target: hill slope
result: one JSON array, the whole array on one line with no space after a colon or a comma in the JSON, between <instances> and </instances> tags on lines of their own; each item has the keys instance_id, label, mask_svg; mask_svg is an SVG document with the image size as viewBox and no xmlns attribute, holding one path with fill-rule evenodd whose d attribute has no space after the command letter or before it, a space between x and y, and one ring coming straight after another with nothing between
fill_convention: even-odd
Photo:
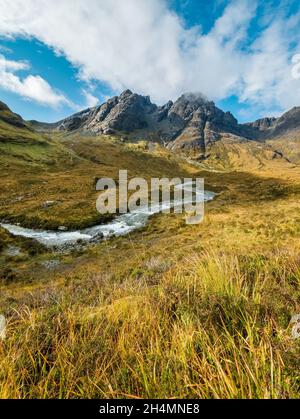
<instances>
[{"instance_id":1,"label":"hill slope","mask_svg":"<svg viewBox=\"0 0 300 419\"><path fill-rule=\"evenodd\" d=\"M31 128L29 124L24 121L20 116L12 112L7 105L0 101L0 148L6 143L13 144L23 144L23 143L28 145L33 144L45 144L45 138L35 132L35 130Z\"/></svg>"}]
</instances>

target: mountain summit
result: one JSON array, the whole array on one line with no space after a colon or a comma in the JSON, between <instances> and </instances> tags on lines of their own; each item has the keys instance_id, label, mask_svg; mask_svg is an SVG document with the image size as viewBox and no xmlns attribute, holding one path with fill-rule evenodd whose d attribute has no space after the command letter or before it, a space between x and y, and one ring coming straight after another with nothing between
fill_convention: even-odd
<instances>
[{"instance_id":1,"label":"mountain summit","mask_svg":"<svg viewBox=\"0 0 300 419\"><path fill-rule=\"evenodd\" d=\"M262 139L265 139L277 137L284 135L289 132L295 131L300 129L300 107L295 107L290 110L278 118L264 118L251 123L245 124L249 127L253 129L257 132L257 136Z\"/></svg>"},{"instance_id":2,"label":"mountain summit","mask_svg":"<svg viewBox=\"0 0 300 419\"><path fill-rule=\"evenodd\" d=\"M135 139L149 139L159 141L169 145L170 149L196 149L204 153L207 144L218 140L223 132L241 135L241 131L247 132L247 129L241 127L231 113L226 113L215 106L214 102L210 101L200 94L187 93L181 96L175 103L171 101L160 107L152 103L149 96L141 96L126 89L122 94L111 99L99 106L76 114L56 124L55 129L70 131L79 130L95 134L111 135L116 134L128 135Z\"/></svg>"},{"instance_id":3,"label":"mountain summit","mask_svg":"<svg viewBox=\"0 0 300 419\"><path fill-rule=\"evenodd\" d=\"M174 103L170 101L161 107L152 103L149 96L142 96L126 89L120 96L116 96L99 106L87 109L55 124L49 124L47 128L65 131L79 131L83 133L98 135L122 135L134 140L144 139L154 141L159 141L166 145L172 150L195 151L198 156L205 156L208 147L224 137L235 140L262 140L269 139L300 128L300 108L295 108L278 118L265 118L248 124L239 124L235 117L229 112L223 111L201 94L188 93L184 94ZM45 128L45 124L40 124L40 128ZM37 128L39 123L34 123Z\"/></svg>"}]
</instances>

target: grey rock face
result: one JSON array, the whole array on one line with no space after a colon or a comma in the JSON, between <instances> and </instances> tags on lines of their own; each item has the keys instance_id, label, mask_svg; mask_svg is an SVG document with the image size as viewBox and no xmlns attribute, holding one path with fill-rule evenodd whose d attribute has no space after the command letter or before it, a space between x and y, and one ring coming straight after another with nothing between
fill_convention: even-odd
<instances>
[{"instance_id":1,"label":"grey rock face","mask_svg":"<svg viewBox=\"0 0 300 419\"><path fill-rule=\"evenodd\" d=\"M171 108L169 112L168 118L170 125L177 126L182 129L178 132L170 145L170 149L200 149L204 154L207 145L219 139L222 132L230 132L235 134L239 132L237 120L229 113L225 113L216 107L214 102L209 101L200 95L187 94L180 97Z\"/></svg>"},{"instance_id":2,"label":"grey rock face","mask_svg":"<svg viewBox=\"0 0 300 419\"><path fill-rule=\"evenodd\" d=\"M79 129L84 126L84 125L88 119L92 111L93 110L89 108L70 117L64 120L59 123L57 128L62 131L73 131Z\"/></svg>"},{"instance_id":3,"label":"grey rock face","mask_svg":"<svg viewBox=\"0 0 300 419\"><path fill-rule=\"evenodd\" d=\"M127 90L118 97L114 97L102 105L91 110L87 110L73 116L60 123L59 129L70 131L79 129L97 134L111 135L119 133L134 134L136 138L149 139L154 139L168 143L171 149L201 149L204 153L207 143L218 140L221 131L238 133L238 125L236 119L229 113L225 113L216 107L214 103L207 100L204 96L189 93L182 95L174 104L171 100L164 106L158 107L150 102L150 98L138 95Z\"/></svg>"},{"instance_id":4,"label":"grey rock face","mask_svg":"<svg viewBox=\"0 0 300 419\"><path fill-rule=\"evenodd\" d=\"M65 226L59 226L58 229L58 231L63 232L69 231L67 230L69 229Z\"/></svg>"},{"instance_id":5,"label":"grey rock face","mask_svg":"<svg viewBox=\"0 0 300 419\"><path fill-rule=\"evenodd\" d=\"M258 138L263 139L275 138L279 136L284 135L288 133L296 130L300 130L300 107L295 107L290 110L278 118L264 118L251 123L245 124L245 126L252 128L253 132L257 135Z\"/></svg>"},{"instance_id":6,"label":"grey rock face","mask_svg":"<svg viewBox=\"0 0 300 419\"><path fill-rule=\"evenodd\" d=\"M274 126L275 122L276 122L276 118L264 118L260 119L250 123L246 123L245 126L251 127L259 130L260 131L265 130L273 126Z\"/></svg>"},{"instance_id":7,"label":"grey rock face","mask_svg":"<svg viewBox=\"0 0 300 419\"><path fill-rule=\"evenodd\" d=\"M79 130L90 133L108 135L120 134L119 135L127 134L134 139L147 139L153 141L159 141L166 145L173 150L197 150L204 155L207 145L219 140L223 133L252 140L262 140L279 135L291 129L300 129L300 108L295 108L285 114L280 118L266 118L247 124L239 124L230 112L224 112L215 106L214 102L210 101L200 94L184 94L174 103L170 101L162 107L152 104L148 96L141 96L126 89L120 96L112 98L105 103L95 108L85 110L55 125L57 129L70 131Z\"/></svg>"},{"instance_id":8,"label":"grey rock face","mask_svg":"<svg viewBox=\"0 0 300 419\"><path fill-rule=\"evenodd\" d=\"M157 107L151 103L150 98L141 96L133 93L129 90L125 90L119 97L115 97L93 110L84 125L84 129L99 134L103 133L109 135L118 132L124 132L129 133L133 131L143 129L148 127L147 116L156 111Z\"/></svg>"},{"instance_id":9,"label":"grey rock face","mask_svg":"<svg viewBox=\"0 0 300 419\"><path fill-rule=\"evenodd\" d=\"M47 209L57 205L61 202L58 201L46 201L42 204L42 208Z\"/></svg>"}]
</instances>

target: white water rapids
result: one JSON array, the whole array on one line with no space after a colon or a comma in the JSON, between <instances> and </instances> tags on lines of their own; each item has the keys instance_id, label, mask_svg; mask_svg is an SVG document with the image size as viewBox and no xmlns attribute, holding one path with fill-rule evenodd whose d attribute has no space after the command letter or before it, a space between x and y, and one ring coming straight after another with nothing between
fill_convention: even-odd
<instances>
[{"instance_id":1,"label":"white water rapids","mask_svg":"<svg viewBox=\"0 0 300 419\"><path fill-rule=\"evenodd\" d=\"M162 203L155 205L150 208L146 207L141 208L134 213L128 213L117 217L113 220L105 224L98 225L81 230L63 232L61 231L49 231L30 229L10 224L0 224L4 228L12 234L16 236L20 236L34 239L43 244L49 247L56 246L61 246L67 244L73 244L80 240L88 242L101 233L104 235L104 238L108 238L112 236L120 236L125 235L137 229L145 226L150 216L163 211L164 210L176 207L178 205L182 205L182 201L168 203ZM213 200L216 194L208 191L198 191L194 189L194 194L202 196L203 201L208 201ZM188 182L177 186L185 190L190 190L193 186L192 182ZM184 200L185 204L193 202Z\"/></svg>"}]
</instances>

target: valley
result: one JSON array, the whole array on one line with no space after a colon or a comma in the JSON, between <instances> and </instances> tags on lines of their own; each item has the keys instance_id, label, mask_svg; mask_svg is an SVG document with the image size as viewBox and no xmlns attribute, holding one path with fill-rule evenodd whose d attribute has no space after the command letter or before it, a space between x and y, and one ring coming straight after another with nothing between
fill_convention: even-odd
<instances>
[{"instance_id":1,"label":"valley","mask_svg":"<svg viewBox=\"0 0 300 419\"><path fill-rule=\"evenodd\" d=\"M100 177L118 178L119 169L127 169L130 177L203 177L207 191L216 193L215 199L205 203L204 223L192 226L185 223L184 214L153 214L146 224L122 237L112 237L90 245L61 250L49 248L31 239L12 235L0 227L0 312L8 318L7 337L0 345L0 397L33 398L273 398L295 398L299 393L299 341L291 338L290 320L300 309L299 279L300 219L300 170L297 151L299 136L288 131L282 137L256 141L220 130L217 141L205 140L205 156L199 157L203 152L203 143L195 142L191 150L179 150L169 142L165 144L152 134L143 138L145 126L138 136L129 132L93 133L78 129L69 130L18 121L5 109L5 120L0 118L0 221L34 229L57 231L63 226L67 231L80 230L111 221L97 213L95 206L97 195L95 184Z\"/></svg>"}]
</instances>

